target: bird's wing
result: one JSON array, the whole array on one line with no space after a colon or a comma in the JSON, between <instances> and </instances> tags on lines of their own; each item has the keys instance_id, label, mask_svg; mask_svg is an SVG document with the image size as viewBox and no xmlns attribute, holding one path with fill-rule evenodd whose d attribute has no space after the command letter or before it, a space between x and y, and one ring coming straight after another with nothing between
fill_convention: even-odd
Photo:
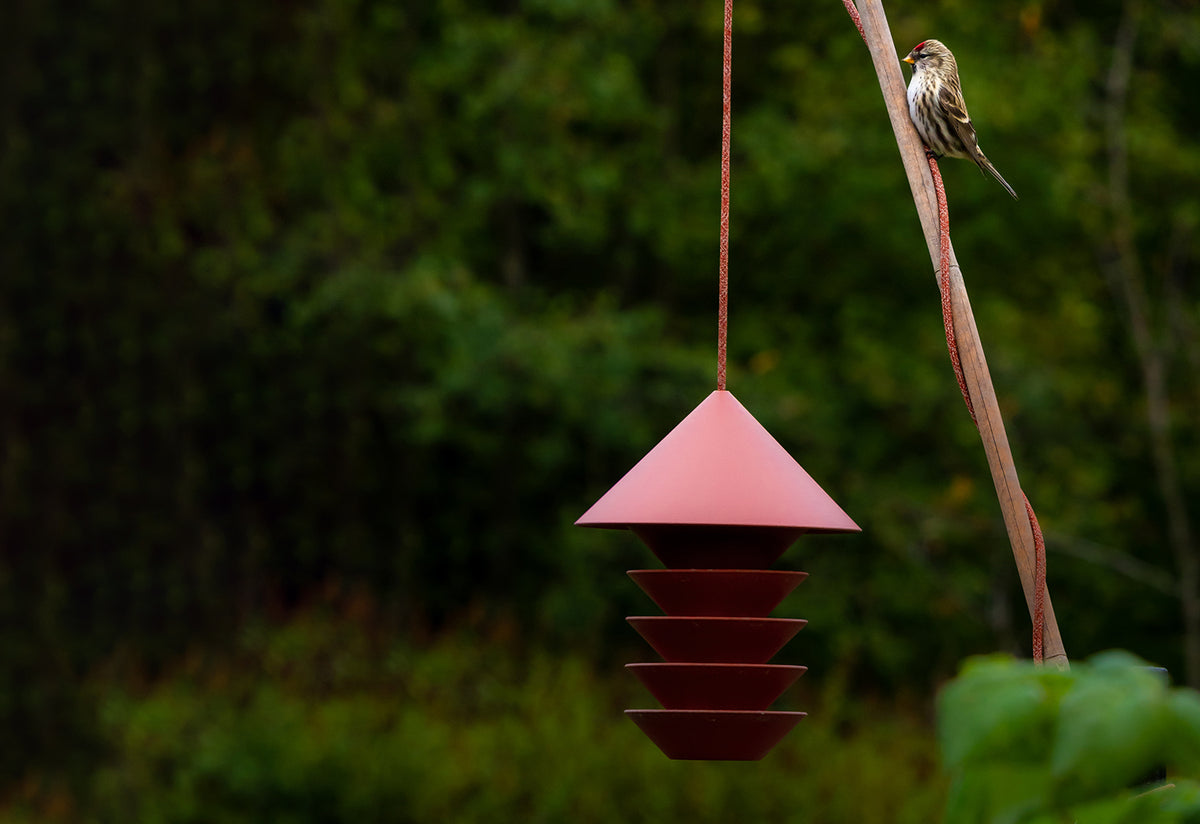
<instances>
[{"instance_id":1,"label":"bird's wing","mask_svg":"<svg viewBox=\"0 0 1200 824\"><path fill-rule=\"evenodd\" d=\"M978 162L976 156L979 152L975 130L967 111L961 92L957 85L953 83L943 83L938 90L938 96L939 102L952 127L970 156Z\"/></svg>"}]
</instances>

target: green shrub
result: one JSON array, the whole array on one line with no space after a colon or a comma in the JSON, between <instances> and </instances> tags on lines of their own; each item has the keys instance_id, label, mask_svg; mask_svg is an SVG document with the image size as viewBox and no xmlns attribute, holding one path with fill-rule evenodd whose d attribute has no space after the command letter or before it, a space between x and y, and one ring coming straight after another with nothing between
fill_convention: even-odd
<instances>
[{"instance_id":1,"label":"green shrub","mask_svg":"<svg viewBox=\"0 0 1200 824\"><path fill-rule=\"evenodd\" d=\"M515 650L512 645L460 633L423 648L404 642L373 643L353 624L309 618L279 630L248 633L242 641L242 659L191 666L141 694L130 688L108 688L103 695L100 726L111 754L76 804L71 820L154 824L250 822L640 822L666 821L929 822L944 800L931 730L908 712L867 704L851 707L831 693L811 699L810 716L763 761L755 764L670 761L621 714L624 707L655 705L621 668L599 673L581 655Z\"/></svg>"},{"instance_id":2,"label":"green shrub","mask_svg":"<svg viewBox=\"0 0 1200 824\"><path fill-rule=\"evenodd\" d=\"M1133 655L1118 651L1101 654L1064 672L998 657L973 659L964 668L962 674L942 692L939 703L939 737L944 764L953 777L945 823L1066 821L1147 824L1200 820L1200 785L1190 780L1174 779L1174 786L1155 789L1144 781L1165 765L1192 777L1200 773L1200 695L1191 690L1167 687L1166 681Z\"/></svg>"}]
</instances>

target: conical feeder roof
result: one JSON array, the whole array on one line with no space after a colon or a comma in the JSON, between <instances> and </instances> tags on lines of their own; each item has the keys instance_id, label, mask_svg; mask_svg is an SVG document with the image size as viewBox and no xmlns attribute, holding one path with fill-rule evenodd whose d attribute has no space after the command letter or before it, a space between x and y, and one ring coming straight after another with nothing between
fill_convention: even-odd
<instances>
[{"instance_id":1,"label":"conical feeder roof","mask_svg":"<svg viewBox=\"0 0 1200 824\"><path fill-rule=\"evenodd\" d=\"M576 525L606 528L634 528L661 525L696 525L773 528L782 532L836 532L861 530L730 392L717 389L702 402L578 520Z\"/></svg>"}]
</instances>

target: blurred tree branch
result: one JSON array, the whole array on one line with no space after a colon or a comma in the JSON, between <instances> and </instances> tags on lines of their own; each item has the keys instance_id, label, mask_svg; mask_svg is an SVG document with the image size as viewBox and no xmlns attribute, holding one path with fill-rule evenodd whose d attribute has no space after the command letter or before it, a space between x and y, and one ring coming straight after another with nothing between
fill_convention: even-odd
<instances>
[{"instance_id":1,"label":"blurred tree branch","mask_svg":"<svg viewBox=\"0 0 1200 824\"><path fill-rule=\"evenodd\" d=\"M1055 534L1047 537L1047 547L1055 551L1113 571L1130 580L1135 581L1173 598L1178 598L1180 594L1175 577L1167 571L1121 551L1072 535Z\"/></svg>"},{"instance_id":2,"label":"blurred tree branch","mask_svg":"<svg viewBox=\"0 0 1200 824\"><path fill-rule=\"evenodd\" d=\"M1111 249L1104 266L1119 300L1124 304L1145 393L1145 406L1157 484L1166 510L1169 541L1176 563L1183 622L1185 673L1189 685L1200 685L1200 555L1196 547L1172 443L1171 400L1167 383L1168 357L1172 341L1169 327L1159 336L1152 327L1152 308L1136 243L1136 227L1130 192L1129 152L1126 126L1134 50L1141 13L1140 2L1126 2L1116 36L1106 87L1104 114L1109 180L1108 189L1111 211Z\"/></svg>"}]
</instances>

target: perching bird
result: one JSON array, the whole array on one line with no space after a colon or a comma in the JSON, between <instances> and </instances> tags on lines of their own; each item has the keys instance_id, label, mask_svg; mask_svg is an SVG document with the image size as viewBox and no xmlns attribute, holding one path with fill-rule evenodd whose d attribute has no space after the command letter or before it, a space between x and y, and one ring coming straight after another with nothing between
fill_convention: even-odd
<instances>
[{"instance_id":1,"label":"perching bird","mask_svg":"<svg viewBox=\"0 0 1200 824\"><path fill-rule=\"evenodd\" d=\"M917 44L903 60L913 66L913 74L907 92L911 120L925 144L935 155L972 160L983 170L989 173L1016 199L1017 195L979 148L976 133L966 108L961 89L956 61L952 53L939 40L929 39Z\"/></svg>"}]
</instances>

